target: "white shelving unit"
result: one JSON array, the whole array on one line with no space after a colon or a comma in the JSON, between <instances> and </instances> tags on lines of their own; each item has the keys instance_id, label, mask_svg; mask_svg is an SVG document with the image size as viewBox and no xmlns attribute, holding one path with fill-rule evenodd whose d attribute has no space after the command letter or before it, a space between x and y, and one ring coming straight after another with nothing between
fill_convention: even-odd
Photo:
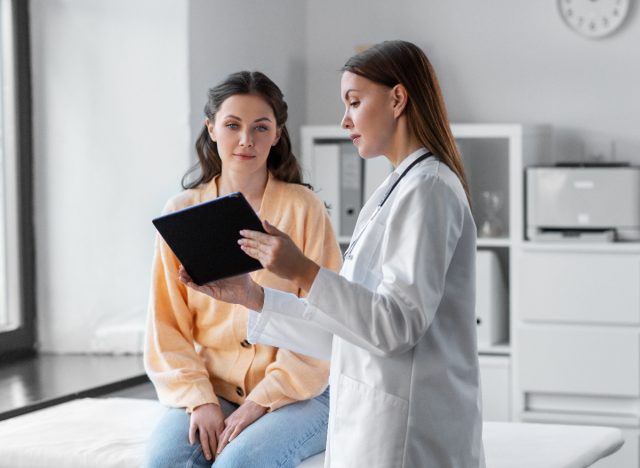
<instances>
[{"instance_id":1,"label":"white shelving unit","mask_svg":"<svg viewBox=\"0 0 640 468\"><path fill-rule=\"evenodd\" d=\"M477 250L490 252L499 259L506 282L509 333L505 343L479 344L485 420L511 420L567 424L608 425L621 428L626 442L619 452L595 464L596 468L640 468L640 243L614 243L530 242L525 240L524 167L549 162L551 128L545 126L454 124L452 129L463 158L471 191L472 208L477 224L481 226L485 216L480 194L485 191L499 192L504 202L496 214L504 229L494 237L478 237ZM336 126L303 126L303 165L307 177L323 197L327 186L340 191L337 147L349 142L347 132ZM387 175L391 166L367 161L364 166L367 190ZM333 145L333 164L322 158L324 145ZM339 194L333 193L333 200L336 210L340 205ZM343 233L339 242L349 243L349 236Z\"/></svg>"},{"instance_id":2,"label":"white shelving unit","mask_svg":"<svg viewBox=\"0 0 640 468\"><path fill-rule=\"evenodd\" d=\"M544 126L526 126L518 124L452 124L452 130L461 151L470 187L473 214L478 224L483 220L484 213L479 203L481 192L490 191L501 193L503 203L496 215L504 228L496 237L478 237L478 250L487 250L496 254L506 283L506 319L509 324L513 323L510 317L515 309L515 293L511 280L514 274L514 251L521 248L524 230L523 203L523 165L542 161L548 153L550 129ZM347 132L337 126L304 126L302 130L302 163L306 178L314 185L320 197L333 207L340 207L340 177L335 153L341 144L350 143ZM479 348L484 394L486 420L509 420L514 418L512 396L516 388L512 375L513 332L510 326L505 343L479 344ZM363 162L364 200L392 169L384 157ZM337 232L341 232L339 217L333 212L332 219ZM348 244L350 236L343 234L338 239L343 244Z\"/></svg>"},{"instance_id":3,"label":"white shelving unit","mask_svg":"<svg viewBox=\"0 0 640 468\"><path fill-rule=\"evenodd\" d=\"M477 245L479 251L490 251L498 256L505 277L507 296L507 316L509 330L507 342L488 345L479 344L481 376L482 382L485 420L517 420L516 407L517 385L514 364L517 360L517 339L514 332L514 317L517 313L517 282L513 281L518 266L516 260L524 238L524 204L523 173L525 165L538 163L546 159L550 146L550 128L546 126L526 126L518 124L495 125L491 124L453 124L452 130L462 155L469 183L474 217L480 229ZM483 238L481 227L487 216L481 194L487 191L498 193L503 201L497 213L498 219L502 221L503 229L499 236ZM482 292L480 279L483 272L478 272L478 298Z\"/></svg>"}]
</instances>

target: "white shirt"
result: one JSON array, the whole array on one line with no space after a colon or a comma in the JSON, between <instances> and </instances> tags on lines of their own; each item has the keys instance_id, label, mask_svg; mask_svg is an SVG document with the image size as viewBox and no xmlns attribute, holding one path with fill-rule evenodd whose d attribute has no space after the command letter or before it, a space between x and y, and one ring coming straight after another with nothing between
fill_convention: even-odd
<instances>
[{"instance_id":1,"label":"white shirt","mask_svg":"<svg viewBox=\"0 0 640 468\"><path fill-rule=\"evenodd\" d=\"M325 358L331 357L329 430L325 467L407 468L412 467L483 467L482 426L475 320L475 263L476 229L462 185L454 173L436 157L431 157L413 167L400 182L379 211L376 207L393 181L426 150L421 149L406 157L363 207L354 231L354 239L358 238L339 275L325 269L320 270L306 299L266 288L262 313L251 312L248 328L248 340Z\"/></svg>"}]
</instances>

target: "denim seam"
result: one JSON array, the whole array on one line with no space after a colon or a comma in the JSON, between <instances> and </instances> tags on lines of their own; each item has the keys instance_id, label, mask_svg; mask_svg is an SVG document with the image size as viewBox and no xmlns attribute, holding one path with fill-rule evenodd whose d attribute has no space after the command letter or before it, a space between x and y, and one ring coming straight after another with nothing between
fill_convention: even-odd
<instances>
[{"instance_id":1,"label":"denim seam","mask_svg":"<svg viewBox=\"0 0 640 468\"><path fill-rule=\"evenodd\" d=\"M194 465L195 460L197 459L201 452L201 449L199 444L195 444L195 447L186 464L186 468L192 468Z\"/></svg>"},{"instance_id":2,"label":"denim seam","mask_svg":"<svg viewBox=\"0 0 640 468\"><path fill-rule=\"evenodd\" d=\"M315 436L321 431L325 424L318 424L316 427L311 429L311 434L299 443L293 446L293 448L288 451L288 453L282 462L281 462L276 466L279 468L283 467L290 459L293 453L301 447Z\"/></svg>"}]
</instances>

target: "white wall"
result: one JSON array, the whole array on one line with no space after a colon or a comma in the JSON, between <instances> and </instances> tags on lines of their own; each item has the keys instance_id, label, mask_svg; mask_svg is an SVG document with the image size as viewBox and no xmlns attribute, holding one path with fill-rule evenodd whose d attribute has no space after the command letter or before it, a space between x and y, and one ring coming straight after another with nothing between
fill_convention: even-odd
<instances>
[{"instance_id":1,"label":"white wall","mask_svg":"<svg viewBox=\"0 0 640 468\"><path fill-rule=\"evenodd\" d=\"M191 0L189 38L191 126L192 130L191 140L195 141L202 128L204 117L203 108L206 102L208 89L214 86L229 74L240 70L258 70L270 77L281 89L289 106L289 121L288 125L295 151L299 154L299 128L306 117L306 42L305 25L307 2L299 0L283 0L230 2L222 0Z\"/></svg>"},{"instance_id":2,"label":"white wall","mask_svg":"<svg viewBox=\"0 0 640 468\"><path fill-rule=\"evenodd\" d=\"M42 351L73 352L129 348L146 311L154 231L150 222L170 196L180 190L179 179L195 158L193 144L202 124L206 91L230 73L244 69L263 71L279 85L290 105L289 126L295 148L299 146L299 128L306 115L305 31L306 3L295 0L235 3L204 0L179 1L169 0L33 0L31 5L33 70L37 273L39 346Z\"/></svg>"},{"instance_id":3,"label":"white wall","mask_svg":"<svg viewBox=\"0 0 640 468\"><path fill-rule=\"evenodd\" d=\"M549 123L554 126L555 139L550 160L580 159L584 146L607 146L615 140L618 160L630 160L640 164L640 61L637 54L640 41L640 16L636 7L621 31L608 38L594 41L581 38L566 27L558 15L556 1L498 0L479 2L464 0L435 1L403 0L387 2L325 0L321 2L308 1L307 13L308 55L307 122L313 124L337 124L343 111L339 98L339 70L358 44L374 43L388 39L404 39L417 43L425 49L438 72L452 122L495 122Z\"/></svg>"},{"instance_id":4,"label":"white wall","mask_svg":"<svg viewBox=\"0 0 640 468\"><path fill-rule=\"evenodd\" d=\"M101 324L123 316L144 316L147 300L154 234L150 219L159 213L168 196L179 191L179 178L189 164L189 114L187 43L188 3L170 0L32 0L30 7L32 44L37 286L37 308L40 349L47 351L85 351L91 348L93 330Z\"/></svg>"}]
</instances>

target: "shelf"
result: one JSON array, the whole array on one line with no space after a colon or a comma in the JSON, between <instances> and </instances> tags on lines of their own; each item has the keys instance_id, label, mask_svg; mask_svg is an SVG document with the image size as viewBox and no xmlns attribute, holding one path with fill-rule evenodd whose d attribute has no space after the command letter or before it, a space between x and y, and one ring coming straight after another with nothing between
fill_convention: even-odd
<instances>
[{"instance_id":1,"label":"shelf","mask_svg":"<svg viewBox=\"0 0 640 468\"><path fill-rule=\"evenodd\" d=\"M512 241L508 238L477 238L477 247L510 247Z\"/></svg>"},{"instance_id":2,"label":"shelf","mask_svg":"<svg viewBox=\"0 0 640 468\"><path fill-rule=\"evenodd\" d=\"M511 240L507 238L477 238L477 247L503 247L507 248L511 246ZM337 239L339 244L343 245L347 245L351 242L351 237L347 236L338 236Z\"/></svg>"},{"instance_id":3,"label":"shelf","mask_svg":"<svg viewBox=\"0 0 640 468\"><path fill-rule=\"evenodd\" d=\"M524 241L522 245L523 250L535 252L573 252L602 253L640 253L640 243L636 242L613 242L609 243L567 242L540 242Z\"/></svg>"},{"instance_id":4,"label":"shelf","mask_svg":"<svg viewBox=\"0 0 640 468\"><path fill-rule=\"evenodd\" d=\"M339 244L343 245L347 245L350 243L351 239L351 237L349 236L338 236L337 239Z\"/></svg>"},{"instance_id":5,"label":"shelf","mask_svg":"<svg viewBox=\"0 0 640 468\"><path fill-rule=\"evenodd\" d=\"M499 343L494 345L478 345L478 353L482 355L498 355L509 356L511 353L511 348L510 343Z\"/></svg>"},{"instance_id":6,"label":"shelf","mask_svg":"<svg viewBox=\"0 0 640 468\"><path fill-rule=\"evenodd\" d=\"M613 414L608 415L590 414L582 414L563 412L534 412L525 410L520 413L520 417L523 422L569 424L590 425L611 426L637 428L640 423L640 419L636 416L617 415Z\"/></svg>"}]
</instances>

